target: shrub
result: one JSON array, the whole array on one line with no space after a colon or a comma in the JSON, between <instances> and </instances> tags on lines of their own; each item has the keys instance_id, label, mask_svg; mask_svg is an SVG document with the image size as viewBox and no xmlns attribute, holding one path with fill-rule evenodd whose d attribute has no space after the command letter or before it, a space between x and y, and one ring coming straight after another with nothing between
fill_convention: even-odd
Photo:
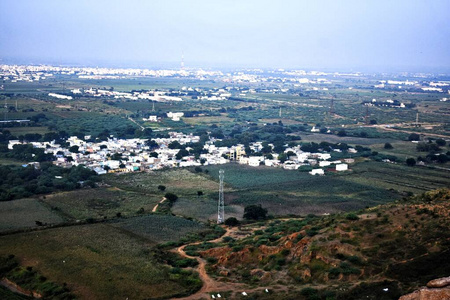
<instances>
[{"instance_id":1,"label":"shrub","mask_svg":"<svg viewBox=\"0 0 450 300\"><path fill-rule=\"evenodd\" d=\"M179 197L172 193L167 193L166 192L165 197L170 203L174 203L178 198Z\"/></svg>"},{"instance_id":2,"label":"shrub","mask_svg":"<svg viewBox=\"0 0 450 300\"><path fill-rule=\"evenodd\" d=\"M305 296L309 296L316 295L318 291L316 289L309 287L305 287L307 288L303 288L300 292L301 295Z\"/></svg>"},{"instance_id":3,"label":"shrub","mask_svg":"<svg viewBox=\"0 0 450 300\"><path fill-rule=\"evenodd\" d=\"M261 207L263 206L259 205L250 205L245 207L243 216L245 219L252 220L257 220L266 219L267 217L267 209Z\"/></svg>"},{"instance_id":4,"label":"shrub","mask_svg":"<svg viewBox=\"0 0 450 300\"><path fill-rule=\"evenodd\" d=\"M346 215L346 219L349 220L357 220L360 218L354 213L349 213Z\"/></svg>"},{"instance_id":5,"label":"shrub","mask_svg":"<svg viewBox=\"0 0 450 300\"><path fill-rule=\"evenodd\" d=\"M393 146L389 143L385 143L384 148L385 149L393 149Z\"/></svg>"},{"instance_id":6,"label":"shrub","mask_svg":"<svg viewBox=\"0 0 450 300\"><path fill-rule=\"evenodd\" d=\"M413 158L408 158L407 160L406 158L406 163L408 166L412 166L416 165L416 160Z\"/></svg>"},{"instance_id":7,"label":"shrub","mask_svg":"<svg viewBox=\"0 0 450 300\"><path fill-rule=\"evenodd\" d=\"M228 226L237 226L241 223L234 217L230 217L225 220L224 224Z\"/></svg>"}]
</instances>

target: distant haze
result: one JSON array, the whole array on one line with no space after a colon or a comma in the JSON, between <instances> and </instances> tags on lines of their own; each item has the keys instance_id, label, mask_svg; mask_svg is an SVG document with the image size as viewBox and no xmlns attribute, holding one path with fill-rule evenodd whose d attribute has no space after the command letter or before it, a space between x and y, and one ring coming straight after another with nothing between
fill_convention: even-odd
<instances>
[{"instance_id":1,"label":"distant haze","mask_svg":"<svg viewBox=\"0 0 450 300\"><path fill-rule=\"evenodd\" d=\"M38 1L0 0L0 63L15 61L26 63L46 63L148 67L179 67L183 52L186 67L250 67L273 68L306 68L387 71L450 71L450 1L443 0L421 1L408 0L356 1L268 1L242 0L214 1L210 0L190 1L102 1L42 0Z\"/></svg>"}]
</instances>

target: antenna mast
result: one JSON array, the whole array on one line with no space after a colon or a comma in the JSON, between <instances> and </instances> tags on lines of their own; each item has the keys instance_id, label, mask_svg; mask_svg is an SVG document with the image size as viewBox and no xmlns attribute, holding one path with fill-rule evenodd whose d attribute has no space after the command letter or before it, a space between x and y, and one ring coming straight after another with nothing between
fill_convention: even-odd
<instances>
[{"instance_id":1,"label":"antenna mast","mask_svg":"<svg viewBox=\"0 0 450 300\"><path fill-rule=\"evenodd\" d=\"M220 169L222 170L219 170L219 176L220 184L219 191L218 210L218 216L217 223L220 224L224 222L224 201L223 184L224 174L224 170Z\"/></svg>"},{"instance_id":2,"label":"antenna mast","mask_svg":"<svg viewBox=\"0 0 450 300\"><path fill-rule=\"evenodd\" d=\"M184 53L182 52L181 58L181 62L180 67L181 65L181 70L184 70Z\"/></svg>"},{"instance_id":3,"label":"antenna mast","mask_svg":"<svg viewBox=\"0 0 450 300\"><path fill-rule=\"evenodd\" d=\"M366 105L365 118L364 116L365 122L365 124L368 125L369 121L368 123L369 111L369 107L370 106Z\"/></svg>"},{"instance_id":4,"label":"antenna mast","mask_svg":"<svg viewBox=\"0 0 450 300\"><path fill-rule=\"evenodd\" d=\"M4 115L4 120L6 123L8 116L7 116L8 114L8 109L7 100L5 97L5 101L4 110L5 108Z\"/></svg>"}]
</instances>

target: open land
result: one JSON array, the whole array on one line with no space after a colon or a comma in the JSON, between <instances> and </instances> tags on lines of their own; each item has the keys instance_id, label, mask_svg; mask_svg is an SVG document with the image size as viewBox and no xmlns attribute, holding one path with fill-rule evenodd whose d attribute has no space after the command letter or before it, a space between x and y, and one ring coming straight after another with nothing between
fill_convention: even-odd
<instances>
[{"instance_id":1,"label":"open land","mask_svg":"<svg viewBox=\"0 0 450 300\"><path fill-rule=\"evenodd\" d=\"M3 113L5 120L29 120L22 123L2 123L0 165L17 167L32 161L8 148L8 140L39 142L56 138L63 145L71 135L81 139L106 142L111 136L124 140L134 138L150 139L167 138L172 131L198 137L199 142L180 146L175 149L193 148L190 157L170 158L171 163L158 170L142 164L139 172L118 166L131 166L132 157L147 159L151 152L143 154L140 148L120 150L117 167L90 185L58 185L53 173L40 182L47 188L55 184L54 192L40 192L30 174L21 172L10 191L2 185L2 197L10 200L0 202L0 257L14 256L22 267L29 267L57 285L67 287L76 297L84 299L165 299L192 295L190 299L198 299L212 293L217 286L225 297L240 299L238 294L222 289L226 281L260 294L268 285L287 297L290 290L300 299L310 299L300 292L301 288L318 289L319 298L328 299L322 292L331 280L333 287L349 290L365 279L378 288L375 279L395 281L388 299L397 299L401 289L406 292L432 278L433 273L429 267L423 277L410 275L414 282L408 285L401 278L409 267L413 275L427 258L430 266L439 265L437 255L448 253L448 244L435 233L448 230L448 217L442 209L447 207L445 195L419 196L426 192L450 186L450 134L447 77L420 79L411 74L388 83L387 75L328 75L273 73L247 74L248 80L219 73L187 77L152 77L129 75L119 78L82 78L59 71L46 79L30 82L4 80L0 98L7 108ZM242 144L250 156L275 159L286 149L295 149L299 155L303 146L320 148L320 153L329 153L332 160L353 159L346 172L338 172L334 165L323 167L325 176L313 176L307 173L318 165L301 166L302 161L294 161L299 167L288 171L281 162L273 166L240 164L225 153L213 158L228 160L226 164L200 163L201 149L207 141L218 148ZM271 220L244 225L240 237L227 232L222 241L216 239L223 231L216 223L219 194L219 170L224 170L225 216L242 221L246 206L259 205L266 209ZM58 158L71 168L69 157L79 158L67 147ZM392 259L384 248L391 249L396 242L406 244ZM185 257L171 256L175 247L186 247ZM434 81L443 84L442 91L425 91ZM256 147L258 142L269 145L272 149L263 153ZM180 120L168 118L168 112L184 112ZM169 144L160 144L158 149L161 161ZM417 246L404 242L417 232ZM102 157L105 162L115 160L113 151ZM207 286L205 277L220 283ZM446 270L437 268L436 275L445 275ZM171 194L178 196L174 201L165 199ZM347 152L348 147L360 149L355 153ZM394 263L396 267L382 273L389 265ZM2 288L0 294L14 297ZM48 96L53 93L72 99ZM338 151L342 144L349 144L343 151ZM395 233L388 230L391 225L398 229ZM383 247L373 245L370 241L378 241ZM11 195L26 195L15 200ZM424 258L424 249L432 254ZM29 74L15 73L14 78ZM180 168L181 162L192 166ZM380 267L374 262L382 258ZM1 174L4 179L12 174Z\"/></svg>"}]
</instances>

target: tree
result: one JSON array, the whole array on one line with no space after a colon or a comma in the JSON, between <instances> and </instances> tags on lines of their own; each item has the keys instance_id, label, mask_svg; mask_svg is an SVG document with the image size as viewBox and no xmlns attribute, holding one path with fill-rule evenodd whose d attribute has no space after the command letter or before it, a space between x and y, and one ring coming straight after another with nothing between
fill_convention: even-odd
<instances>
[{"instance_id":1,"label":"tree","mask_svg":"<svg viewBox=\"0 0 450 300\"><path fill-rule=\"evenodd\" d=\"M175 202L178 198L178 196L172 193L167 193L166 192L165 197L171 204Z\"/></svg>"},{"instance_id":2,"label":"tree","mask_svg":"<svg viewBox=\"0 0 450 300\"><path fill-rule=\"evenodd\" d=\"M230 217L225 220L224 224L228 226L237 226L241 223L234 217Z\"/></svg>"},{"instance_id":3,"label":"tree","mask_svg":"<svg viewBox=\"0 0 450 300\"><path fill-rule=\"evenodd\" d=\"M266 219L268 210L264 208L263 209L261 205L250 205L245 207L243 216L245 219L252 220L259 220Z\"/></svg>"},{"instance_id":4,"label":"tree","mask_svg":"<svg viewBox=\"0 0 450 300\"><path fill-rule=\"evenodd\" d=\"M337 134L338 136L343 137L347 135L346 131L344 130L340 130Z\"/></svg>"},{"instance_id":5,"label":"tree","mask_svg":"<svg viewBox=\"0 0 450 300\"><path fill-rule=\"evenodd\" d=\"M172 142L168 145L169 150L170 149L182 149L183 147L178 141L174 141Z\"/></svg>"},{"instance_id":6,"label":"tree","mask_svg":"<svg viewBox=\"0 0 450 300\"><path fill-rule=\"evenodd\" d=\"M75 145L73 146L71 146L68 150L72 153L79 153L79 146Z\"/></svg>"},{"instance_id":7,"label":"tree","mask_svg":"<svg viewBox=\"0 0 450 300\"><path fill-rule=\"evenodd\" d=\"M437 139L436 142L437 145L442 147L446 145L446 141L442 139Z\"/></svg>"},{"instance_id":8,"label":"tree","mask_svg":"<svg viewBox=\"0 0 450 300\"><path fill-rule=\"evenodd\" d=\"M179 160L186 156L189 156L189 152L185 149L180 149L178 153L177 153L175 157Z\"/></svg>"},{"instance_id":9,"label":"tree","mask_svg":"<svg viewBox=\"0 0 450 300\"><path fill-rule=\"evenodd\" d=\"M389 143L385 143L384 148L385 149L393 149L393 146Z\"/></svg>"},{"instance_id":10,"label":"tree","mask_svg":"<svg viewBox=\"0 0 450 300\"><path fill-rule=\"evenodd\" d=\"M416 160L413 158L410 158L406 159L406 164L409 166L415 166L416 164Z\"/></svg>"},{"instance_id":11,"label":"tree","mask_svg":"<svg viewBox=\"0 0 450 300\"><path fill-rule=\"evenodd\" d=\"M420 135L416 133L411 133L408 138L409 141L419 141L420 139Z\"/></svg>"},{"instance_id":12,"label":"tree","mask_svg":"<svg viewBox=\"0 0 450 300\"><path fill-rule=\"evenodd\" d=\"M279 159L281 163L284 163L288 158L287 154L283 152L284 153L280 153L278 156L278 161Z\"/></svg>"}]
</instances>

